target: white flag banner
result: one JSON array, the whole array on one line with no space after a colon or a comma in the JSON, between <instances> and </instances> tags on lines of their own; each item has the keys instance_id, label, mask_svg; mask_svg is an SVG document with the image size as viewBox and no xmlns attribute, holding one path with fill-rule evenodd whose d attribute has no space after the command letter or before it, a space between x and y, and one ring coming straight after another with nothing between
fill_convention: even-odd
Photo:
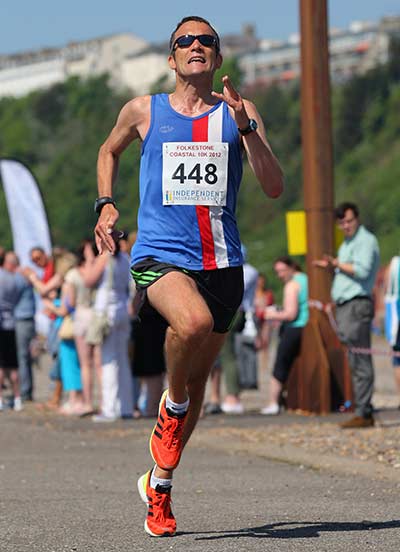
<instances>
[{"instance_id":1,"label":"white flag banner","mask_svg":"<svg viewBox=\"0 0 400 552\"><path fill-rule=\"evenodd\" d=\"M3 184L12 231L14 250L19 257L21 266L30 265L30 252L33 247L38 246L42 247L46 253L51 253L51 241L47 218L41 195L37 183L28 168L18 161L9 159L1 159L0 164L0 172Z\"/></svg>"}]
</instances>

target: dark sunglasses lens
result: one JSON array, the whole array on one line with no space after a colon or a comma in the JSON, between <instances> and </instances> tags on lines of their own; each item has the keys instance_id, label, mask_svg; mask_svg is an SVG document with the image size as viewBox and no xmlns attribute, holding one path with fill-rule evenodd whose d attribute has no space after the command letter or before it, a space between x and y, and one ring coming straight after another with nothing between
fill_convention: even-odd
<instances>
[{"instance_id":1,"label":"dark sunglasses lens","mask_svg":"<svg viewBox=\"0 0 400 552\"><path fill-rule=\"evenodd\" d=\"M203 35L200 35L197 37L199 41L203 46L210 47L214 45L216 41L215 37L211 35L205 35L207 34Z\"/></svg>"},{"instance_id":2,"label":"dark sunglasses lens","mask_svg":"<svg viewBox=\"0 0 400 552\"><path fill-rule=\"evenodd\" d=\"M192 45L196 38L195 36L191 35L184 35L186 36L182 36L176 39L175 44L177 46L181 48L183 48L188 47Z\"/></svg>"},{"instance_id":3,"label":"dark sunglasses lens","mask_svg":"<svg viewBox=\"0 0 400 552\"><path fill-rule=\"evenodd\" d=\"M206 47L213 47L216 43L216 38L212 35L203 34L205 35L197 35L199 36L191 35L185 35L177 38L174 44L173 49L176 47L185 48L190 47L197 38L201 44Z\"/></svg>"}]
</instances>

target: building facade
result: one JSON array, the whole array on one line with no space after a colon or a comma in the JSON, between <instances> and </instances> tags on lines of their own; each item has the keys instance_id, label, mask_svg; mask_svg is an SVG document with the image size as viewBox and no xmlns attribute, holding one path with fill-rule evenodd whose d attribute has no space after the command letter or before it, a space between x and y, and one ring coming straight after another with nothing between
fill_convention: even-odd
<instances>
[{"instance_id":1,"label":"building facade","mask_svg":"<svg viewBox=\"0 0 400 552\"><path fill-rule=\"evenodd\" d=\"M72 76L86 78L109 72L112 85L118 89L129 89L134 95L147 94L156 83L161 83L164 91L173 86L174 74L167 65L168 45L155 46L130 33L123 33L72 43L60 48L51 48L11 55L0 56L0 97L9 96L19 97L35 90L47 88ZM222 36L222 53L227 57L236 56L244 77L244 88L290 83L300 77L300 37L292 34L287 41L274 41L257 38L254 25L244 24L241 34ZM332 81L346 80L352 75L366 72L370 68L387 61L391 36L400 36L400 16L383 18L379 23L355 22L347 29L331 29L329 33L330 66Z\"/></svg>"},{"instance_id":2,"label":"building facade","mask_svg":"<svg viewBox=\"0 0 400 552\"><path fill-rule=\"evenodd\" d=\"M159 66L159 60L147 58L147 70L142 70L136 73L135 79L129 78L129 69L126 65L131 56L135 56L140 52L147 52L150 44L130 33L123 33L69 44L62 48L45 49L6 56L0 56L0 97L9 96L19 97L35 90L47 88L56 83L61 82L72 76L87 78L108 72L111 78L111 84L117 88L130 87L133 79L139 90L146 88L148 80L147 72L156 75L163 72Z\"/></svg>"},{"instance_id":3,"label":"building facade","mask_svg":"<svg viewBox=\"0 0 400 552\"><path fill-rule=\"evenodd\" d=\"M392 36L400 36L400 17L388 17L382 19L379 23L357 22L352 23L348 29L331 29L329 33L330 70L332 81L343 81L356 74L362 74L373 67L388 60L390 40ZM265 40L261 40L257 49L239 55L239 64L244 76L244 87L267 86L275 83L284 84L299 79L301 71L300 52L300 35L293 35L286 41L281 42Z\"/></svg>"}]
</instances>

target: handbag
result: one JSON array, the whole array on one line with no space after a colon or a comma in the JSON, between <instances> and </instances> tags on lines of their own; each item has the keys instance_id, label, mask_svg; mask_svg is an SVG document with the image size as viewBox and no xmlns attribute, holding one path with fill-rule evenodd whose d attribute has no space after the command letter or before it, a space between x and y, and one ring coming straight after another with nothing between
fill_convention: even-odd
<instances>
[{"instance_id":1,"label":"handbag","mask_svg":"<svg viewBox=\"0 0 400 552\"><path fill-rule=\"evenodd\" d=\"M107 313L98 313L94 312L91 320L90 325L86 334L86 342L91 345L98 345L102 344L105 339L110 331L110 325L108 319Z\"/></svg>"},{"instance_id":2,"label":"handbag","mask_svg":"<svg viewBox=\"0 0 400 552\"><path fill-rule=\"evenodd\" d=\"M113 283L114 261L115 261L113 257L110 258L108 276L106 286L106 304L103 312L99 312L93 311L92 317L86 335L86 342L90 345L98 345L102 344L109 333L111 328L108 317L107 309L108 303L108 297Z\"/></svg>"},{"instance_id":3,"label":"handbag","mask_svg":"<svg viewBox=\"0 0 400 552\"><path fill-rule=\"evenodd\" d=\"M388 287L384 298L385 308L385 336L390 345L395 346L399 329L400 309L399 284L400 272L400 257L394 256L391 261L389 270Z\"/></svg>"},{"instance_id":4,"label":"handbag","mask_svg":"<svg viewBox=\"0 0 400 552\"><path fill-rule=\"evenodd\" d=\"M63 319L58 331L58 335L59 339L64 340L70 340L74 339L74 326L72 316L68 313Z\"/></svg>"}]
</instances>

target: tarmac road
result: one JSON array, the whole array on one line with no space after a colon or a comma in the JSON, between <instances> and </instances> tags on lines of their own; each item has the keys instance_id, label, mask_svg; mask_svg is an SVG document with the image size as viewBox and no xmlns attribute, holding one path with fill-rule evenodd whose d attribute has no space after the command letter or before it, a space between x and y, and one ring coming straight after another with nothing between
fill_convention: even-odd
<instances>
[{"instance_id":1,"label":"tarmac road","mask_svg":"<svg viewBox=\"0 0 400 552\"><path fill-rule=\"evenodd\" d=\"M147 440L153 423L149 420L118 422L111 425L95 425L89 420L77 420L35 414L28 409L22 413L4 412L0 419L0 552L68 552L151 551L155 550L231 552L255 550L280 551L372 551L399 552L400 546L399 482L309 468L301 464L268 460L268 449L262 457L251 449L232 453L231 436L221 440L218 447L207 447L207 432L216 422L210 417L200 422L197 438L188 447L176 475L173 493L173 509L178 521L178 534L172 539L151 539L143 530L145 508L136 491L136 478L151 466ZM262 426L266 421L259 416L251 415L241 420L241 425ZM235 426L237 420L225 417L224 427Z\"/></svg>"}]
</instances>

